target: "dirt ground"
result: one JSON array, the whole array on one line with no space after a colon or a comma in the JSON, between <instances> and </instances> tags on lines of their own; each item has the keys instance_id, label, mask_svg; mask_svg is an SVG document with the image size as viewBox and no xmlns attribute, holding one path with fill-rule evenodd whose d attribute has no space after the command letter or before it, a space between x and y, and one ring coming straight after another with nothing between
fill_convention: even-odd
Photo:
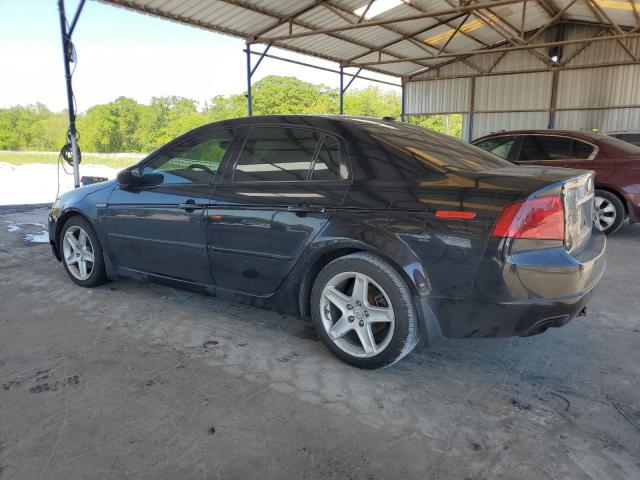
<instances>
[{"instance_id":1,"label":"dirt ground","mask_svg":"<svg viewBox=\"0 0 640 480\"><path fill-rule=\"evenodd\" d=\"M607 272L586 316L532 338L447 341L433 349L420 348L390 369L363 372L339 362L318 341L310 325L303 320L156 285L124 280L87 290L73 285L41 239L46 210L0 214L0 479L282 479L286 478L367 479L639 479L640 471L640 225L625 228L609 239Z\"/></svg>"}]
</instances>

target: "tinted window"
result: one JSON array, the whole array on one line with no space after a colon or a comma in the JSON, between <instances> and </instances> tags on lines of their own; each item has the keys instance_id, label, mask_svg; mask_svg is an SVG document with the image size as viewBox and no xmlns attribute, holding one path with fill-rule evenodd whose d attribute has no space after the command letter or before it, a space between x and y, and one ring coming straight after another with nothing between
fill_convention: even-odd
<instances>
[{"instance_id":1,"label":"tinted window","mask_svg":"<svg viewBox=\"0 0 640 480\"><path fill-rule=\"evenodd\" d=\"M254 127L250 132L245 142L243 150L236 165L233 178L234 182L269 181L299 181L306 180L320 139L320 135L310 130L276 127Z\"/></svg>"},{"instance_id":2,"label":"tinted window","mask_svg":"<svg viewBox=\"0 0 640 480\"><path fill-rule=\"evenodd\" d=\"M161 155L145 166L142 172L143 177L147 174L154 184L173 184L206 183L211 182L231 142L233 134L233 130L224 130L192 138L183 142Z\"/></svg>"},{"instance_id":3,"label":"tinted window","mask_svg":"<svg viewBox=\"0 0 640 480\"><path fill-rule=\"evenodd\" d=\"M483 171L504 167L512 167L513 163L500 158L472 145L452 137L436 133L421 127L404 125L384 125L385 128L371 130L371 136L385 144L392 145L396 148L412 155L417 159L427 168L433 171L452 170Z\"/></svg>"},{"instance_id":4,"label":"tinted window","mask_svg":"<svg viewBox=\"0 0 640 480\"><path fill-rule=\"evenodd\" d=\"M576 159L586 159L590 157L593 151L594 147L589 144L573 138L548 135L534 135L525 137L520 152L520 161L534 161Z\"/></svg>"},{"instance_id":5,"label":"tinted window","mask_svg":"<svg viewBox=\"0 0 640 480\"><path fill-rule=\"evenodd\" d=\"M520 157L521 162L522 161L558 160L571 158L571 146L574 139L555 136L526 136L521 146Z\"/></svg>"},{"instance_id":6,"label":"tinted window","mask_svg":"<svg viewBox=\"0 0 640 480\"><path fill-rule=\"evenodd\" d=\"M618 134L611 134L612 137L619 139L637 146L640 146L640 133L620 133Z\"/></svg>"},{"instance_id":7,"label":"tinted window","mask_svg":"<svg viewBox=\"0 0 640 480\"><path fill-rule=\"evenodd\" d=\"M478 147L484 150L494 154L504 159L508 158L509 154L514 142L514 137L495 137L474 144Z\"/></svg>"},{"instance_id":8,"label":"tinted window","mask_svg":"<svg viewBox=\"0 0 640 480\"><path fill-rule=\"evenodd\" d=\"M341 171L341 161L339 143L335 138L329 136L325 136L320 147L313 169L311 178L314 180L334 180L347 177L346 171Z\"/></svg>"},{"instance_id":9,"label":"tinted window","mask_svg":"<svg viewBox=\"0 0 640 480\"><path fill-rule=\"evenodd\" d=\"M579 159L588 159L591 155L593 153L594 147L587 143L574 139L572 146L572 158Z\"/></svg>"}]
</instances>

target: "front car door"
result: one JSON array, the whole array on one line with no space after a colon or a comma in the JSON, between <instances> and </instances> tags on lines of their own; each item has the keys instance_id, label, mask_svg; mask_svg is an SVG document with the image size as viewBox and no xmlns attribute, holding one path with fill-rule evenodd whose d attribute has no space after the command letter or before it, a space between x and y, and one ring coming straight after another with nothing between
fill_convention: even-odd
<instances>
[{"instance_id":1,"label":"front car door","mask_svg":"<svg viewBox=\"0 0 640 480\"><path fill-rule=\"evenodd\" d=\"M516 138L515 136L498 136L494 137L491 137L476 143L474 145L484 150L494 154L504 159L512 160L514 152L514 145Z\"/></svg>"},{"instance_id":2,"label":"front car door","mask_svg":"<svg viewBox=\"0 0 640 480\"><path fill-rule=\"evenodd\" d=\"M194 282L210 282L206 246L206 234L204 226L204 213L210 197L213 182L220 164L233 143L234 129L220 129L180 139L154 154L137 168L141 178L138 184L132 187L115 189L109 198L105 216L108 234L108 248L117 265L127 269L171 277Z\"/></svg>"},{"instance_id":3,"label":"front car door","mask_svg":"<svg viewBox=\"0 0 640 480\"><path fill-rule=\"evenodd\" d=\"M340 138L320 131L294 126L260 125L247 128L245 141L234 162L230 163L221 182L217 184L206 218L209 256L212 274L215 284L222 288L259 295L266 295L276 291L285 279L302 253L326 223L332 213L342 202L349 188L349 177L345 144Z\"/></svg>"}]
</instances>

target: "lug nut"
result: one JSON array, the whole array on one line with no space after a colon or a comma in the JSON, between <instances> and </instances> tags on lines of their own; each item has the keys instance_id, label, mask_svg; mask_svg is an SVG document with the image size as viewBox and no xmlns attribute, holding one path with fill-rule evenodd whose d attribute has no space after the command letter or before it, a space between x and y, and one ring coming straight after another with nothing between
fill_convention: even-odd
<instances>
[{"instance_id":1,"label":"lug nut","mask_svg":"<svg viewBox=\"0 0 640 480\"><path fill-rule=\"evenodd\" d=\"M369 312L365 310L364 314L367 318L369 316Z\"/></svg>"},{"instance_id":2,"label":"lug nut","mask_svg":"<svg viewBox=\"0 0 640 480\"><path fill-rule=\"evenodd\" d=\"M353 309L353 305L349 304L346 305L348 306L346 306L348 310L352 310Z\"/></svg>"},{"instance_id":3,"label":"lug nut","mask_svg":"<svg viewBox=\"0 0 640 480\"><path fill-rule=\"evenodd\" d=\"M353 316L349 316L348 319L349 322L353 322L354 321L354 317Z\"/></svg>"},{"instance_id":4,"label":"lug nut","mask_svg":"<svg viewBox=\"0 0 640 480\"><path fill-rule=\"evenodd\" d=\"M364 321L362 320L359 321L359 326L362 327L364 326Z\"/></svg>"},{"instance_id":5,"label":"lug nut","mask_svg":"<svg viewBox=\"0 0 640 480\"><path fill-rule=\"evenodd\" d=\"M356 304L357 306L361 306L361 302L359 301L357 301Z\"/></svg>"}]
</instances>

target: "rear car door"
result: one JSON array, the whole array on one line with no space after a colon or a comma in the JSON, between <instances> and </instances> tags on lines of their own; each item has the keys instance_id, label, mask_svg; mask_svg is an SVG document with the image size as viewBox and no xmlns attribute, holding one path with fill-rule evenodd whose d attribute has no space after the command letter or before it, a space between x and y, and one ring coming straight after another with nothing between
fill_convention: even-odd
<instances>
[{"instance_id":1,"label":"rear car door","mask_svg":"<svg viewBox=\"0 0 640 480\"><path fill-rule=\"evenodd\" d=\"M302 253L326 223L334 210L342 203L350 185L345 144L341 139L328 133L295 126L261 125L247 128L246 135L241 151L225 170L224 178L216 186L212 200L206 214L206 222L209 262L214 283L223 288L261 295L272 293L281 285Z\"/></svg>"},{"instance_id":2,"label":"rear car door","mask_svg":"<svg viewBox=\"0 0 640 480\"><path fill-rule=\"evenodd\" d=\"M141 179L137 185L127 188L117 187L111 195L105 212L105 221L107 226L109 251L118 265L124 268L197 282L210 282L204 223L204 213L210 197L212 185L220 164L232 145L234 134L233 129L220 129L188 137L159 151L138 167Z\"/></svg>"},{"instance_id":3,"label":"rear car door","mask_svg":"<svg viewBox=\"0 0 640 480\"><path fill-rule=\"evenodd\" d=\"M516 162L523 165L530 164L539 164L551 166L573 168L589 168L584 162L592 159L597 151L596 146L580 140L570 137L555 135L527 135L521 137L521 143L518 156Z\"/></svg>"}]
</instances>

